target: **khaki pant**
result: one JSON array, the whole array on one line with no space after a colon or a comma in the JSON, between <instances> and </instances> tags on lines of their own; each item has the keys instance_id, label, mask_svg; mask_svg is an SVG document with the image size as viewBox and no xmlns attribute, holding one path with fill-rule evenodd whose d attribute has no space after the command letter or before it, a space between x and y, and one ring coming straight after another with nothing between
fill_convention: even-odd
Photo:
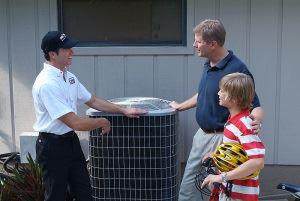
<instances>
[{"instance_id":1,"label":"khaki pant","mask_svg":"<svg viewBox=\"0 0 300 201\"><path fill-rule=\"evenodd\" d=\"M202 162L202 158L206 153L214 151L218 145L222 143L223 137L223 133L218 133L208 134L204 133L202 129L199 129L195 135L193 139L193 142L189 157L187 161L186 167L185 169L184 176L183 176L180 188L178 201L200 201L201 199L201 195L200 191L198 191L194 184L195 180L195 177L199 169ZM208 200L207 196L204 200Z\"/></svg>"}]
</instances>

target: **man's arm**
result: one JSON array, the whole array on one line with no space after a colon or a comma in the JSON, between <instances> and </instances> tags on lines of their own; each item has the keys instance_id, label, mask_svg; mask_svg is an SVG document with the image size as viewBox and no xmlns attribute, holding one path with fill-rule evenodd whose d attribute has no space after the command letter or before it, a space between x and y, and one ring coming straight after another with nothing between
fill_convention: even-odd
<instances>
[{"instance_id":1,"label":"man's arm","mask_svg":"<svg viewBox=\"0 0 300 201\"><path fill-rule=\"evenodd\" d=\"M190 109L196 106L197 102L198 93L196 94L190 98L185 101L181 103L175 102L177 101L172 101L169 105L173 108L179 111L182 111Z\"/></svg>"},{"instance_id":2,"label":"man's arm","mask_svg":"<svg viewBox=\"0 0 300 201\"><path fill-rule=\"evenodd\" d=\"M94 118L80 117L75 114L76 113L71 112L64 115L59 118L58 119L68 126L74 130L81 131L88 131L93 130L98 128L102 128L102 134L107 133L109 133L110 129L110 123L107 119L103 118Z\"/></svg>"},{"instance_id":3,"label":"man's arm","mask_svg":"<svg viewBox=\"0 0 300 201\"><path fill-rule=\"evenodd\" d=\"M122 107L105 100L93 96L87 103L86 101L86 105L97 110L99 110L105 112L116 113L120 113L125 115L129 117L137 117L141 115L146 113L146 111L138 108L124 108Z\"/></svg>"}]
</instances>

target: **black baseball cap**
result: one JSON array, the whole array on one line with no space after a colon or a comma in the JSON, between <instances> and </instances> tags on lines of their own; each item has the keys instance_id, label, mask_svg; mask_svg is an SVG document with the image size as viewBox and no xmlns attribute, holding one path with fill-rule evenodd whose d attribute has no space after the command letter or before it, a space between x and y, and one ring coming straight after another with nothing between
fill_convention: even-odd
<instances>
[{"instance_id":1,"label":"black baseball cap","mask_svg":"<svg viewBox=\"0 0 300 201\"><path fill-rule=\"evenodd\" d=\"M42 49L44 53L48 53L48 52L57 50L61 48L66 48L64 49L75 47L78 42L78 40L73 39L68 36L65 34L59 31L50 31L42 38L41 49Z\"/></svg>"}]
</instances>

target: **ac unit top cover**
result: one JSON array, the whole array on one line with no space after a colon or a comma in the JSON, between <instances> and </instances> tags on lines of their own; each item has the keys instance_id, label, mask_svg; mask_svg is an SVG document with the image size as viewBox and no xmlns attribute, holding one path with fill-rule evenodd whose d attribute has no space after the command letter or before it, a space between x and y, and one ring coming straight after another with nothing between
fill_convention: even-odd
<instances>
[{"instance_id":1,"label":"ac unit top cover","mask_svg":"<svg viewBox=\"0 0 300 201\"><path fill-rule=\"evenodd\" d=\"M157 98L149 97L126 97L122 98L118 98L109 100L111 102L120 106L130 108L140 108L146 110L147 112L144 116L158 116L175 114L176 110L173 108L169 106L170 101ZM91 108L87 110L86 115L91 116L99 116L104 114L110 116L122 116L123 114L108 113L100 111Z\"/></svg>"}]
</instances>

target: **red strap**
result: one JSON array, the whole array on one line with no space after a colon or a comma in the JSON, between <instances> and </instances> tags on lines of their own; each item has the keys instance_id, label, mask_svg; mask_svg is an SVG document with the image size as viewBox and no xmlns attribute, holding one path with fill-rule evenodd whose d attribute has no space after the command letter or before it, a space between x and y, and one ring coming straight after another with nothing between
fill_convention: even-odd
<instances>
[{"instance_id":1,"label":"red strap","mask_svg":"<svg viewBox=\"0 0 300 201\"><path fill-rule=\"evenodd\" d=\"M209 199L209 201L219 201L219 197L220 189L219 187L214 187L211 193L211 195Z\"/></svg>"}]
</instances>

